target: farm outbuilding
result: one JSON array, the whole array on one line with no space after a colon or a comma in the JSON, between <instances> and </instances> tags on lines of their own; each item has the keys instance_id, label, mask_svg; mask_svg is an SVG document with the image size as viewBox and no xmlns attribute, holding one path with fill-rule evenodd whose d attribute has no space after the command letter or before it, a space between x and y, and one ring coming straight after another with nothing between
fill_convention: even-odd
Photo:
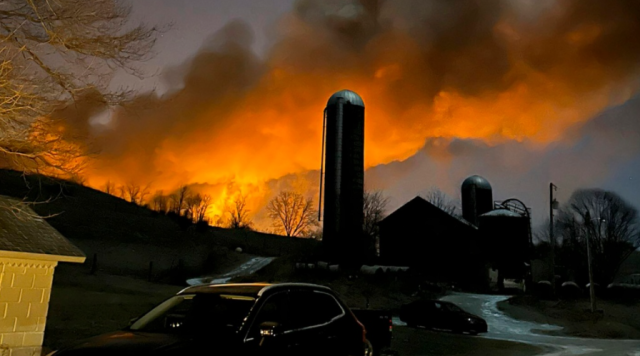
<instances>
[{"instance_id":1,"label":"farm outbuilding","mask_svg":"<svg viewBox=\"0 0 640 356\"><path fill-rule=\"evenodd\" d=\"M85 259L83 252L71 243L26 205L19 201L8 197L0 196L0 355L15 356L40 355L42 346L55 268L59 262L83 263Z\"/></svg>"},{"instance_id":2,"label":"farm outbuilding","mask_svg":"<svg viewBox=\"0 0 640 356\"><path fill-rule=\"evenodd\" d=\"M497 270L497 286L500 290L504 285L504 279L513 279L519 281L528 281L531 277L531 263L530 259L531 247L530 210L519 200L514 198L499 202L493 201L492 187L485 178L474 175L464 180L461 187L462 205L462 217L447 213L421 197L417 197L405 204L380 222L380 239L379 243L380 257L383 264L411 266L413 271L419 271L432 281L457 283L480 289L487 289L492 284L489 269Z\"/></svg>"},{"instance_id":3,"label":"farm outbuilding","mask_svg":"<svg viewBox=\"0 0 640 356\"><path fill-rule=\"evenodd\" d=\"M414 270L419 271L436 280L465 283L467 281L478 280L477 272L484 270L478 264L482 257L478 255L479 247L478 229L467 221L451 215L435 206L421 197L417 197L398 209L380 222L380 258L383 263L389 265L409 266ZM484 276L479 278L484 281Z\"/></svg>"}]
</instances>

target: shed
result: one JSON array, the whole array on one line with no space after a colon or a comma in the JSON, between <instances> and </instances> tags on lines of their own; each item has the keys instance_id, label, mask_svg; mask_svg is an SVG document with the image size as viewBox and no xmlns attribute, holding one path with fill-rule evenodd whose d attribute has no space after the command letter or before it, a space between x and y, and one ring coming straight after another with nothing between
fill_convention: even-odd
<instances>
[{"instance_id":1,"label":"shed","mask_svg":"<svg viewBox=\"0 0 640 356\"><path fill-rule=\"evenodd\" d=\"M82 251L71 243L26 204L16 199L0 196L0 355L40 355L42 346L55 267L61 262L83 263L86 258Z\"/></svg>"}]
</instances>

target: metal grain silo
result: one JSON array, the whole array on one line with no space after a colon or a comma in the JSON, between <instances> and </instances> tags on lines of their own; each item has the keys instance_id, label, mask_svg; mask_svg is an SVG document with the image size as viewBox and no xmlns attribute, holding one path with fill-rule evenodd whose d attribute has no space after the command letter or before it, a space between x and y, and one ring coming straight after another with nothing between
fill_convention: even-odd
<instances>
[{"instance_id":1,"label":"metal grain silo","mask_svg":"<svg viewBox=\"0 0 640 356\"><path fill-rule=\"evenodd\" d=\"M478 175L474 175L469 177L463 182L461 190L463 218L478 227L478 217L483 214L492 210L493 208L493 204L492 187L486 179Z\"/></svg>"},{"instance_id":2,"label":"metal grain silo","mask_svg":"<svg viewBox=\"0 0 640 356\"><path fill-rule=\"evenodd\" d=\"M331 258L345 263L358 261L364 248L364 244L362 232L363 216L364 170L364 103L361 97L353 91L343 90L332 95L329 100L325 109L323 142L323 162L325 162L324 189L323 242L326 254ZM322 195L322 181L320 191Z\"/></svg>"},{"instance_id":3,"label":"metal grain silo","mask_svg":"<svg viewBox=\"0 0 640 356\"><path fill-rule=\"evenodd\" d=\"M520 279L525 277L527 273L527 266L530 262L530 241L529 236L530 226L528 216L514 212L505 208L500 208L481 215L479 218L479 227L485 256L494 268L498 269L498 285L502 287L504 278Z\"/></svg>"}]
</instances>

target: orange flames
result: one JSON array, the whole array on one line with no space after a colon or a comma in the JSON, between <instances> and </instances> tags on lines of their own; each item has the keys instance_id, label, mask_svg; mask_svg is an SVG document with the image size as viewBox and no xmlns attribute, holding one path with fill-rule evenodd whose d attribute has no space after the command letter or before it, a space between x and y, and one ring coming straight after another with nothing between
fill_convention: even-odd
<instances>
[{"instance_id":1,"label":"orange flames","mask_svg":"<svg viewBox=\"0 0 640 356\"><path fill-rule=\"evenodd\" d=\"M408 30L400 30L390 25L377 32L342 32L342 25L329 21L317 23L300 13L290 16L283 26L287 33L264 62L254 57L245 43L237 42L238 33L247 30L237 23L225 29L213 45L204 48L192 61L178 90L163 98L143 97L126 110L117 111L95 137L103 151L86 169L87 184L99 188L109 180L119 184L136 183L169 193L184 183L214 198L209 216L222 215L225 207L238 193L248 195L250 210L260 228L269 227L262 208L281 189L293 189L317 196L318 174L308 172L320 169L322 114L328 96L340 89L352 89L364 98L366 108L365 166L370 167L413 156L429 138L481 139L493 145L509 140L525 141L539 147L563 139L568 129L587 120L609 105L622 102L635 92L628 74L636 70L636 64L625 63L626 54L599 57L598 47L622 30L609 23L598 23L591 15L576 19L573 12L552 11L542 13L535 24L523 23L507 10L487 28L470 28L466 17L426 39ZM581 7L580 2L568 2L568 6ZM443 159L452 154L443 149ZM390 9L387 16L399 16Z\"/></svg>"}]
</instances>

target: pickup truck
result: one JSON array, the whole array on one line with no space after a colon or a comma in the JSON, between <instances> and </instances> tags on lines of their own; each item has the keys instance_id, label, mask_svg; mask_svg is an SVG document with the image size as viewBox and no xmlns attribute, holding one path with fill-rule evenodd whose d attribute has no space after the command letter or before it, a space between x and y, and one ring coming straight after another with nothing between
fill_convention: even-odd
<instances>
[{"instance_id":1,"label":"pickup truck","mask_svg":"<svg viewBox=\"0 0 640 356\"><path fill-rule=\"evenodd\" d=\"M388 311L380 310L358 309L351 309L356 317L364 326L367 332L367 338L372 344L374 355L379 355L381 351L390 347L391 345L393 327L392 318L392 314Z\"/></svg>"},{"instance_id":2,"label":"pickup truck","mask_svg":"<svg viewBox=\"0 0 640 356\"><path fill-rule=\"evenodd\" d=\"M331 289L318 285L294 283L276 284L231 284L194 286L186 288L140 317L133 320L129 326L123 330L93 337L74 346L50 353L55 356L114 355L121 356L138 355L292 355L314 355L371 356L373 352L365 327ZM369 323L370 312L358 312L364 321ZM377 321L370 326L378 325Z\"/></svg>"}]
</instances>

